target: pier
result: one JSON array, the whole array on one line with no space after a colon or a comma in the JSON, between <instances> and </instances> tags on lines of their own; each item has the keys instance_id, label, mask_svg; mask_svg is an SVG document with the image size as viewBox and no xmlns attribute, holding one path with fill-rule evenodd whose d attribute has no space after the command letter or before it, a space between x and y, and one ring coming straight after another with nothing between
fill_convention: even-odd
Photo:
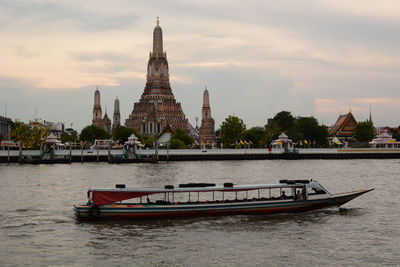
<instances>
[{"instance_id":1,"label":"pier","mask_svg":"<svg viewBox=\"0 0 400 267\"><path fill-rule=\"evenodd\" d=\"M192 161L223 160L277 160L326 159L324 160L335 159L379 159L400 158L400 149L350 149L297 149L293 151L286 151L279 149L274 149L270 151L267 149L194 149L172 150L158 150L158 161ZM0 163L14 163L49 164L53 163L92 162L127 163L156 162L155 150L150 149L137 150L138 158L124 158L124 150L55 150L51 157L44 157L42 151L38 150L25 150L21 151L15 150L4 150L0 151Z\"/></svg>"}]
</instances>

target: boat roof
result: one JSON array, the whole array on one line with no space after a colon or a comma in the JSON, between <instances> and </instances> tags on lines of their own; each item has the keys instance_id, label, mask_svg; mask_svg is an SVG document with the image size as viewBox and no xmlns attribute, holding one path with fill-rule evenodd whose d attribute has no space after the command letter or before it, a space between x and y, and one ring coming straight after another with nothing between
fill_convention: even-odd
<instances>
[{"instance_id":1,"label":"boat roof","mask_svg":"<svg viewBox=\"0 0 400 267\"><path fill-rule=\"evenodd\" d=\"M127 188L122 184L116 185L117 188L106 189L96 188L92 188L88 190L88 198L92 200L94 205L99 206L108 204L124 200L141 197L153 194L164 193L189 192L210 192L214 191L233 192L262 189L283 188L296 188L303 187L310 184L309 180L307 183L295 182L292 180L281 180L282 182L278 184L269 184L247 185L234 185L231 183L226 183L223 185L216 186L215 184L199 183L180 184L179 187L175 188L171 185L166 186L163 188Z\"/></svg>"},{"instance_id":2,"label":"boat roof","mask_svg":"<svg viewBox=\"0 0 400 267\"><path fill-rule=\"evenodd\" d=\"M175 187L171 189L161 188L151 188L147 187L141 188L113 188L109 189L101 188L90 188L89 191L98 192L106 191L109 192L140 192L153 193L176 192L197 192L220 191L241 191L262 189L283 188L303 187L306 183L299 183L291 184L282 183L278 184L267 184L245 185L234 185L231 187L220 185L215 186L195 187Z\"/></svg>"}]
</instances>

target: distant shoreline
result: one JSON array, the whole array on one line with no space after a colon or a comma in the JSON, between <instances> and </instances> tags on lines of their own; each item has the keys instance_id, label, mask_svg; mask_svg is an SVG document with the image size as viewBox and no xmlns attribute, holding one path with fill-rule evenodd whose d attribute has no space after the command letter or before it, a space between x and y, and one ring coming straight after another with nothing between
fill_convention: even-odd
<instances>
[{"instance_id":1,"label":"distant shoreline","mask_svg":"<svg viewBox=\"0 0 400 267\"><path fill-rule=\"evenodd\" d=\"M215 161L228 160L275 160L280 159L289 160L312 159L381 159L400 158L400 149L324 149L297 149L294 153L276 149L269 151L266 149L208 149L204 150L200 149L170 150L158 150L158 161L206 161L211 160ZM155 150L138 150L137 154L141 157L137 158L125 158L123 154L123 150L90 150L55 150L52 158L47 157L43 157L43 153L39 150L23 150L21 158L20 151L16 150L2 150L0 153L0 163L20 163L35 164L58 163L85 162L133 163L150 162L155 162Z\"/></svg>"}]
</instances>

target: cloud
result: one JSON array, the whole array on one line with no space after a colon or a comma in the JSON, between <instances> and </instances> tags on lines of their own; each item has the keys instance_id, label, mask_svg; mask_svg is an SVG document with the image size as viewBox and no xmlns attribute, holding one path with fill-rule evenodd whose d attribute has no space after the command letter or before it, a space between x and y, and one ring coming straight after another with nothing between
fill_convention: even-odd
<instances>
[{"instance_id":1,"label":"cloud","mask_svg":"<svg viewBox=\"0 0 400 267\"><path fill-rule=\"evenodd\" d=\"M83 117L90 124L93 92L97 83L102 89L102 101L110 107L116 94L120 95L122 120L132 111L133 103L138 101L144 89L148 54L152 47L152 33L156 16L160 16L164 37L164 48L168 54L172 88L177 100L181 103L188 118L193 122L195 116L201 116L202 93L205 85L209 87L212 112L218 126L225 117L234 113L242 117L248 126L264 125L267 118L284 109L296 115L314 116L328 125L335 121L340 111L346 112L350 105L358 118L368 117L371 102L375 121L380 124L399 124L396 114L400 113L396 100L400 97L398 71L400 67L400 4L396 1L325 1L303 0L299 1L279 0L238 2L205 0L201 2L177 0L166 2L159 0L147 2L118 0L112 2L104 0L78 2L45 0L5 1L0 2L0 35L2 42L0 46L0 96L9 99L8 107L22 107L34 110L34 103L40 106L54 101L53 97L66 94L62 107L81 105L68 111L79 120ZM53 112L46 107L46 112L56 120L69 120L60 112ZM87 103L75 102L76 97ZM86 125L82 120L78 127Z\"/></svg>"},{"instance_id":2,"label":"cloud","mask_svg":"<svg viewBox=\"0 0 400 267\"><path fill-rule=\"evenodd\" d=\"M400 105L400 97L398 98L365 98L343 99L315 99L316 115L320 118L330 118L331 123L339 114L346 114L350 109L358 121L362 121L368 119L371 107L373 119L376 126L383 126L390 125L394 126L400 125L400 120L397 115L398 109Z\"/></svg>"},{"instance_id":3,"label":"cloud","mask_svg":"<svg viewBox=\"0 0 400 267\"><path fill-rule=\"evenodd\" d=\"M105 12L105 10L99 10L96 5L84 8L84 5L76 5L68 1L53 1L49 0L39 1L9 1L2 1L1 8L4 14L8 14L9 19L18 20L20 24L24 24L27 26L37 28L43 26L52 27L52 24L68 24L79 29L94 31L104 31L116 29L122 29L126 28L138 19L137 15L131 13L127 13L122 9L115 13L110 12Z\"/></svg>"},{"instance_id":4,"label":"cloud","mask_svg":"<svg viewBox=\"0 0 400 267\"><path fill-rule=\"evenodd\" d=\"M233 65L228 65L224 66L215 66L206 68L195 66L190 67L184 66L176 66L175 71L191 77L191 82L179 83L176 81L171 83L176 99L182 103L183 109L190 121L193 123L195 117L201 115L202 98L204 87L207 86L209 91L212 113L218 129L221 122L228 116L234 114L245 119L246 123L249 127L261 124L266 124L268 112L272 110L279 110L282 104L286 102L289 92L293 86L293 79L281 74L278 70L271 68L258 69Z\"/></svg>"},{"instance_id":5,"label":"cloud","mask_svg":"<svg viewBox=\"0 0 400 267\"><path fill-rule=\"evenodd\" d=\"M339 13L343 13L348 14L355 15L368 18L375 18L383 20L387 20L400 21L400 8L399 4L397 0L383 0L379 2L379 5L376 4L376 1L372 0L360 0L342 1L327 0L318 3L327 9L334 10Z\"/></svg>"}]
</instances>

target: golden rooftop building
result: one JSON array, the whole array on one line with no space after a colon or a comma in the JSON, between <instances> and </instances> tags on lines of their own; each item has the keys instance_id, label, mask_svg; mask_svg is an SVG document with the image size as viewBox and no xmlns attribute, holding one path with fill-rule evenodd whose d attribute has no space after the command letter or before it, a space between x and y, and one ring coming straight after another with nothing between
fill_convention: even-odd
<instances>
[{"instance_id":1,"label":"golden rooftop building","mask_svg":"<svg viewBox=\"0 0 400 267\"><path fill-rule=\"evenodd\" d=\"M139 102L134 103L133 111L125 122L125 126L134 130L141 134L156 135L162 133L164 128L168 125L175 131L178 127L189 134L190 130L189 123L184 114L180 103L175 100L170 84L169 77L169 70L166 52L163 51L163 39L162 30L159 24L159 20L157 16L157 24L153 32L153 51L150 52L147 70L147 79L145 87Z\"/></svg>"}]
</instances>

